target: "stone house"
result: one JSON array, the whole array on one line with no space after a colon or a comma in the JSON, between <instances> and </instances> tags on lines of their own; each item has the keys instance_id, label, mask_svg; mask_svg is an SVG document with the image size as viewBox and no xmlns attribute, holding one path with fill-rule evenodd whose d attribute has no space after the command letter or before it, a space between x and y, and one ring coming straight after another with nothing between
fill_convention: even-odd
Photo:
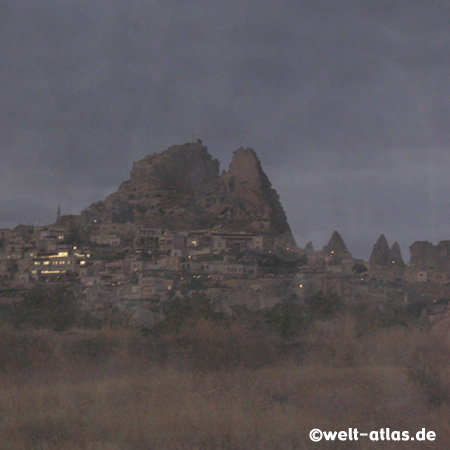
<instances>
[{"instance_id":1,"label":"stone house","mask_svg":"<svg viewBox=\"0 0 450 450\"><path fill-rule=\"evenodd\" d=\"M162 258L162 262L164 266L165 269L171 271L180 271L182 267L182 258L178 256L166 256Z\"/></svg>"},{"instance_id":2,"label":"stone house","mask_svg":"<svg viewBox=\"0 0 450 450\"><path fill-rule=\"evenodd\" d=\"M161 252L165 253L169 253L173 250L181 250L186 248L186 236L183 234L172 232L168 232L159 237L158 245Z\"/></svg>"},{"instance_id":3,"label":"stone house","mask_svg":"<svg viewBox=\"0 0 450 450\"><path fill-rule=\"evenodd\" d=\"M428 276L427 271L416 269L415 268L407 267L404 272L404 281L410 283L418 283L427 282L428 280Z\"/></svg>"},{"instance_id":4,"label":"stone house","mask_svg":"<svg viewBox=\"0 0 450 450\"><path fill-rule=\"evenodd\" d=\"M211 235L211 242L213 251L216 250L233 250L244 251L246 250L263 251L263 237L260 235L256 235L245 233L215 233Z\"/></svg>"},{"instance_id":5,"label":"stone house","mask_svg":"<svg viewBox=\"0 0 450 450\"><path fill-rule=\"evenodd\" d=\"M139 275L139 284L138 282L140 296L144 298L148 296L153 296L162 294L172 290L174 285L173 279L168 278L152 273L144 272Z\"/></svg>"},{"instance_id":6,"label":"stone house","mask_svg":"<svg viewBox=\"0 0 450 450\"><path fill-rule=\"evenodd\" d=\"M447 274L443 272L435 270L430 270L428 271L427 272L427 278L430 282L438 284L445 284L449 282L449 280Z\"/></svg>"},{"instance_id":7,"label":"stone house","mask_svg":"<svg viewBox=\"0 0 450 450\"><path fill-rule=\"evenodd\" d=\"M66 275L78 275L79 269L85 266L90 257L90 254L75 249L73 250L66 250L55 253L40 255L32 259L32 266L31 273L36 279Z\"/></svg>"}]
</instances>

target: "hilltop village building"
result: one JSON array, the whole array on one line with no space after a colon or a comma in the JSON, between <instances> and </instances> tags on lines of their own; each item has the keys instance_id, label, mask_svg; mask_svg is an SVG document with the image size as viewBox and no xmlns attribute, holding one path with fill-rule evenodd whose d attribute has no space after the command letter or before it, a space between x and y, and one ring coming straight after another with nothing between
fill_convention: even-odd
<instances>
[{"instance_id":1,"label":"hilltop village building","mask_svg":"<svg viewBox=\"0 0 450 450\"><path fill-rule=\"evenodd\" d=\"M95 225L86 232L70 231L55 227L19 227L14 230L1 230L0 253L0 281L3 289L30 287L37 283L55 283L63 281L73 282L82 292L94 288L107 288L110 294L113 288L113 297L143 299L160 296L174 289L176 278L179 286L188 281L191 274L194 280L216 280L229 277L257 278L258 273L256 259L248 256L263 252L263 236L242 232L227 232L217 229L204 229L173 231L147 227L133 224L104 223ZM240 256L246 254L245 259Z\"/></svg>"},{"instance_id":2,"label":"hilltop village building","mask_svg":"<svg viewBox=\"0 0 450 450\"><path fill-rule=\"evenodd\" d=\"M77 216L61 216L59 206L56 223L48 226L19 226L13 229L0 229L0 302L16 302L37 284L70 283L83 302L83 307L97 310L109 304L131 313L139 308L147 308L176 296L188 300L198 295L209 299L215 311L229 313L236 306L262 310L284 301L294 301L305 304L320 296L338 297L346 302L373 304L381 311L416 300L421 301L450 297L450 241L442 241L436 246L429 242L416 242L410 247L411 261L409 265L404 264L397 242L390 247L384 235L379 238L368 261L356 260L349 251L337 230L322 250L315 250L310 242L303 250L295 245L285 212L254 150L241 147L234 152L228 170L220 170L220 163L210 155L201 141L171 147L162 153L149 155L134 164L129 178L104 200L92 204Z\"/></svg>"},{"instance_id":3,"label":"hilltop village building","mask_svg":"<svg viewBox=\"0 0 450 450\"><path fill-rule=\"evenodd\" d=\"M20 299L23 292L39 283L50 283L70 282L85 299L85 307L92 308L104 301L112 302L126 310L150 302L160 302L174 295L190 297L199 293L209 298L218 311L230 312L233 306L239 305L254 309L269 307L283 300L303 300L318 293L322 295L336 295L348 301L367 302L403 303L419 292L430 297L449 297L449 271L404 265L396 245L389 249L383 238L378 240L370 261L365 262L354 259L336 231L327 245L320 251L314 250L310 244L304 249L276 245L274 238L266 239L265 235L241 231L237 232L220 228L214 229L168 230L129 223L111 223L94 223L89 229L68 229L58 226L35 227L20 226L13 230L0 229L0 301L14 297Z\"/></svg>"}]
</instances>

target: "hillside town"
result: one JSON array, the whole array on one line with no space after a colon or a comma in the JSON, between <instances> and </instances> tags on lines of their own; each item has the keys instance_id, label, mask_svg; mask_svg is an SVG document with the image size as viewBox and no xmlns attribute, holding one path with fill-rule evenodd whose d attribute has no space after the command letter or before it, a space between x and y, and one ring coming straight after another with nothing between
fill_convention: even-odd
<instances>
[{"instance_id":1,"label":"hillside town","mask_svg":"<svg viewBox=\"0 0 450 450\"><path fill-rule=\"evenodd\" d=\"M176 296L188 298L194 295L201 295L209 299L216 311L231 313L233 307L242 306L254 310L273 307L277 303L287 300L301 301L315 295L334 296L346 302L369 303L387 309L400 306L419 299L431 305L450 297L449 257L443 259L441 251L433 267L433 261L423 260L423 248L430 250L430 244L417 242L411 246L412 259L410 264L405 265L397 242L390 248L383 234L375 244L369 260L364 261L353 258L339 233L334 232L329 242L321 250L315 250L310 242L304 249L277 241L260 234L222 229L167 230L130 223L94 223L88 228L70 230L57 225L58 221L52 226L19 226L14 229L0 229L0 302L7 303L18 301L37 284L71 283L78 294L87 310L99 310L111 305L129 313Z\"/></svg>"},{"instance_id":2,"label":"hillside town","mask_svg":"<svg viewBox=\"0 0 450 450\"><path fill-rule=\"evenodd\" d=\"M284 300L303 303L316 296L365 307L369 305L389 314L408 305L417 305L431 315L448 303L450 296L450 241L442 241L436 246L426 241L412 243L410 263L405 265L398 243L389 246L383 234L374 245L369 259L365 261L353 258L340 234L335 230L326 246L315 250L310 242L303 248L297 247L278 195L265 174L254 149L241 147L234 152L228 171L220 171L219 164L208 152L200 140L173 146L161 153L149 155L134 164L129 178L104 200L94 203L77 215L61 216L58 206L56 221L48 226L20 225L13 229L0 229L0 303L20 302L35 285L70 283L85 310L102 312L115 308L131 315L138 310L148 310L175 296L186 299L200 296L210 301L214 311L231 314L236 306L255 311L273 307Z\"/></svg>"}]
</instances>

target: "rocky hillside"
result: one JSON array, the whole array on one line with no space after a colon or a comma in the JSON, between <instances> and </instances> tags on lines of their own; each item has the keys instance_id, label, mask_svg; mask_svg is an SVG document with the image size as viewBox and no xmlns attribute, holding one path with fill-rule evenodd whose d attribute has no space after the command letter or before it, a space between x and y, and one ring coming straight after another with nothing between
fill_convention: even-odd
<instances>
[{"instance_id":1,"label":"rocky hillside","mask_svg":"<svg viewBox=\"0 0 450 450\"><path fill-rule=\"evenodd\" d=\"M413 268L424 270L435 269L450 274L450 241L440 241L437 246L427 241L415 241L410 247L411 261L410 263Z\"/></svg>"},{"instance_id":2,"label":"rocky hillside","mask_svg":"<svg viewBox=\"0 0 450 450\"><path fill-rule=\"evenodd\" d=\"M344 241L340 234L336 231L334 231L327 245L321 250L327 255L341 258L345 255L349 255L348 250Z\"/></svg>"},{"instance_id":3,"label":"rocky hillside","mask_svg":"<svg viewBox=\"0 0 450 450\"><path fill-rule=\"evenodd\" d=\"M405 264L403 260L400 248L398 243L396 241L390 249L385 236L382 234L374 245L372 251L369 262L372 269L381 268L391 267L394 263L396 268L404 268Z\"/></svg>"},{"instance_id":4,"label":"rocky hillside","mask_svg":"<svg viewBox=\"0 0 450 450\"><path fill-rule=\"evenodd\" d=\"M117 191L104 200L93 204L81 213L81 222L87 226L95 220L106 222L130 222L143 223L149 226L177 229L213 227L221 226L231 230L241 230L258 232L274 236L285 235L292 236L286 217L278 196L263 170L255 152L251 149L240 148L234 152L229 170L220 173L218 160L213 159L201 142L173 146L159 154L153 154L134 164L129 179L121 184Z\"/></svg>"}]
</instances>

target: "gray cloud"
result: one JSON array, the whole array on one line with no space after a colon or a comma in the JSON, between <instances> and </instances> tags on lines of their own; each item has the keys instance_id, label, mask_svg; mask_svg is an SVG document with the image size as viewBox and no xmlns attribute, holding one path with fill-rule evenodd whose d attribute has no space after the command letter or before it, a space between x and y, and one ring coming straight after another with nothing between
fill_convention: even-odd
<instances>
[{"instance_id":1,"label":"gray cloud","mask_svg":"<svg viewBox=\"0 0 450 450\"><path fill-rule=\"evenodd\" d=\"M300 245L311 239L321 247L335 228L340 230L352 252L365 257L381 232L400 242L404 251L414 239L447 239L447 151L450 140L450 65L448 58L450 4L442 0L376 1L363 0L280 2L267 1L192 2L147 0L73 0L38 2L2 0L0 4L0 60L3 70L0 80L0 157L0 226L53 220L57 203L61 203L64 213L75 213L112 191L127 177L133 161L171 145L200 137L226 167L234 149L241 145L255 148L286 209Z\"/></svg>"}]
</instances>

